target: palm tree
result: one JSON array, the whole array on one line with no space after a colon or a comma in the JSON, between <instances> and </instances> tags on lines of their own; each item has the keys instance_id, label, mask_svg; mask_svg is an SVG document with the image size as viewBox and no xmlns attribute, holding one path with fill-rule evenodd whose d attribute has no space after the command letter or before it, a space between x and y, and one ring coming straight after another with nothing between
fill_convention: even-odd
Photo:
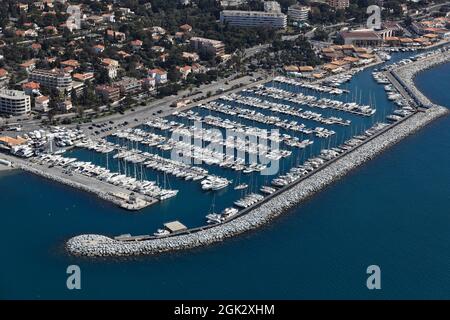
<instances>
[{"instance_id":1,"label":"palm tree","mask_svg":"<svg viewBox=\"0 0 450 320\"><path fill-rule=\"evenodd\" d=\"M233 54L232 61L233 63L236 71L242 74L243 62L245 60L246 54L244 50L240 49L239 49Z\"/></svg>"}]
</instances>

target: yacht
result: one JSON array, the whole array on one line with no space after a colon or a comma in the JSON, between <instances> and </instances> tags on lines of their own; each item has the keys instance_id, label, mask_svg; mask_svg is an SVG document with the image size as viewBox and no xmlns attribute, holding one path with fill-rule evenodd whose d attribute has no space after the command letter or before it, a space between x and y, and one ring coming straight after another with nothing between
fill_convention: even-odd
<instances>
[{"instance_id":1,"label":"yacht","mask_svg":"<svg viewBox=\"0 0 450 320\"><path fill-rule=\"evenodd\" d=\"M210 223L221 223L222 221L222 216L219 214L215 213L211 213L207 215L206 214L207 222Z\"/></svg>"},{"instance_id":2,"label":"yacht","mask_svg":"<svg viewBox=\"0 0 450 320\"><path fill-rule=\"evenodd\" d=\"M240 190L245 189L249 186L247 184L243 183L241 184L240 184L234 187L234 190Z\"/></svg>"},{"instance_id":3,"label":"yacht","mask_svg":"<svg viewBox=\"0 0 450 320\"><path fill-rule=\"evenodd\" d=\"M158 230L154 233L152 234L159 237L164 236L166 236L170 234L170 232L168 230L164 229L156 229Z\"/></svg>"}]
</instances>

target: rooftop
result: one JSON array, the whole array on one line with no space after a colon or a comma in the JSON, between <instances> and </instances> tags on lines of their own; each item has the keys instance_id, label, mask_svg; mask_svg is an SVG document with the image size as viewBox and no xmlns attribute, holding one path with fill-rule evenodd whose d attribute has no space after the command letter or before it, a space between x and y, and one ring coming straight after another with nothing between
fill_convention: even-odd
<instances>
[{"instance_id":1,"label":"rooftop","mask_svg":"<svg viewBox=\"0 0 450 320\"><path fill-rule=\"evenodd\" d=\"M180 222L178 221L172 221L174 222L169 222L164 224L164 227L167 229L171 232L175 232L185 230L188 228Z\"/></svg>"},{"instance_id":2,"label":"rooftop","mask_svg":"<svg viewBox=\"0 0 450 320\"><path fill-rule=\"evenodd\" d=\"M23 98L30 97L23 92L24 91L12 90L4 89L0 89L0 97L11 98Z\"/></svg>"},{"instance_id":3,"label":"rooftop","mask_svg":"<svg viewBox=\"0 0 450 320\"><path fill-rule=\"evenodd\" d=\"M24 139L19 137L15 138L14 138L7 136L4 136L0 137L0 142L9 146L12 146L24 144L27 141Z\"/></svg>"}]
</instances>

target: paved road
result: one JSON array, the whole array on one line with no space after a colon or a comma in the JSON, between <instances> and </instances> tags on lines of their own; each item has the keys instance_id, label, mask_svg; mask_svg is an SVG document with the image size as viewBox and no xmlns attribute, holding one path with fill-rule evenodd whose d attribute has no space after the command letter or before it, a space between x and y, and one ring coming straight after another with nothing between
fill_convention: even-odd
<instances>
[{"instance_id":1,"label":"paved road","mask_svg":"<svg viewBox=\"0 0 450 320\"><path fill-rule=\"evenodd\" d=\"M198 101L189 103L184 107L176 108L170 107L170 104L164 104L161 106L155 107L151 109L146 109L125 115L121 116L119 121L115 121L114 126L127 120L128 124L119 128L123 129L133 127L135 127L146 122L153 117L165 117L176 111L182 111L190 109L200 104L203 104L216 99L221 95L239 91L247 87L249 87L264 83L270 80L270 78L264 76L262 80L256 81L252 81L250 76L248 81L242 82L242 79L238 79L243 85L238 88L232 89L233 83L231 83L223 89L227 90L219 95L213 95ZM105 131L95 135L95 131L99 128L88 129L93 124L87 124L82 126L83 131L87 134L96 138L104 137L111 134L115 129ZM100 121L105 123L105 120ZM161 112L157 111L161 110Z\"/></svg>"},{"instance_id":2,"label":"paved road","mask_svg":"<svg viewBox=\"0 0 450 320\"><path fill-rule=\"evenodd\" d=\"M118 113L108 116L96 119L93 119L92 123L90 123L79 125L83 128L87 128L95 123L102 123L112 121L116 123L127 121L128 122L134 122L134 119L139 119L140 121L149 117L153 114L162 114L168 110L172 110L170 105L175 102L190 94L189 90L182 90L176 95L169 96L152 101L145 106L137 106L133 108L136 111L127 110L123 115ZM246 76L236 79L231 79L238 74L234 74L228 78L222 79L210 84L195 88L194 91L199 91L199 93L185 98L192 100L196 98L206 97L207 93L211 91L211 97L217 97L217 90L229 90L236 85L248 85L254 83L253 78L262 76L265 77L265 74L261 72L255 72L253 76ZM21 124L23 133L41 128L41 121L32 119L24 121L17 122L17 118L5 119L0 118L0 126L8 122L9 124L14 123ZM20 132L12 131L4 132L4 134L15 135L20 134ZM66 127L74 127L78 124L72 124L70 125L66 125Z\"/></svg>"}]
</instances>

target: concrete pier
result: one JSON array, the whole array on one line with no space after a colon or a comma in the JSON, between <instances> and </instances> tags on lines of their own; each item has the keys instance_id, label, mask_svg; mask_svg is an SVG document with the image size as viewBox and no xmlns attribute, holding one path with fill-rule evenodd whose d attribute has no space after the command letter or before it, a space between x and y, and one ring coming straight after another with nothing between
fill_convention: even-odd
<instances>
[{"instance_id":1,"label":"concrete pier","mask_svg":"<svg viewBox=\"0 0 450 320\"><path fill-rule=\"evenodd\" d=\"M131 204L127 202L131 192L123 188L92 178L84 176L80 174L72 173L69 177L62 168L54 167L50 168L46 166L31 162L27 160L7 155L2 155L2 157L11 162L14 168L23 170L56 182L64 184L69 186L95 195L102 199L110 202L128 210L138 210L153 204L157 202L157 200L150 197L141 197L137 196L136 203Z\"/></svg>"}]
</instances>

